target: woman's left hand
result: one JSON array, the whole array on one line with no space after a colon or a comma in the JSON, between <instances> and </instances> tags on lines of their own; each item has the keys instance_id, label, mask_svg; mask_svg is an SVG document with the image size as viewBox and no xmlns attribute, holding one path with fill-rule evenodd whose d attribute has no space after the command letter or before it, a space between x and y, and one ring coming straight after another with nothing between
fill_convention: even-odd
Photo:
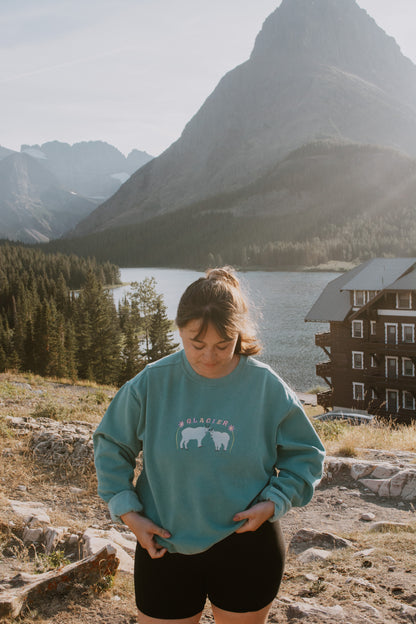
<instances>
[{"instance_id":1,"label":"woman's left hand","mask_svg":"<svg viewBox=\"0 0 416 624\"><path fill-rule=\"evenodd\" d=\"M274 515L275 507L271 501L264 501L254 505L247 510L237 513L233 518L234 522L239 522L243 520L247 521L234 532L240 533L257 530L262 524Z\"/></svg>"}]
</instances>

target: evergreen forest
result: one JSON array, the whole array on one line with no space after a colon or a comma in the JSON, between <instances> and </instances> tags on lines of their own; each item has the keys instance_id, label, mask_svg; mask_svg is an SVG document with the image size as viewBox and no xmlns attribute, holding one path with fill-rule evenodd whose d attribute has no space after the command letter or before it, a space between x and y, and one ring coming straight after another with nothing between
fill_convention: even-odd
<instances>
[{"instance_id":1,"label":"evergreen forest","mask_svg":"<svg viewBox=\"0 0 416 624\"><path fill-rule=\"evenodd\" d=\"M133 284L131 290L117 309L107 285L120 283L118 267L110 262L99 263L94 259L56 253L46 253L36 248L0 241L0 372L10 369L52 377L89 380L104 384L120 385L140 371L148 363L175 351L178 345L173 343L171 328L162 296L156 292L156 282L152 277Z\"/></svg>"}]
</instances>

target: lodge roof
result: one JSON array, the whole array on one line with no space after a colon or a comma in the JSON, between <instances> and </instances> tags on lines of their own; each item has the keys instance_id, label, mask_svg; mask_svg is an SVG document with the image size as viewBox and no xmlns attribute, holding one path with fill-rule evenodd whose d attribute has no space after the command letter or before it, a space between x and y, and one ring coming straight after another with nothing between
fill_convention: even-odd
<instances>
[{"instance_id":1,"label":"lodge roof","mask_svg":"<svg viewBox=\"0 0 416 624\"><path fill-rule=\"evenodd\" d=\"M343 321L351 311L350 290L369 290L373 291L392 290L416 290L416 258L375 258L364 263L333 280L328 284L305 317L305 321L327 322L332 321Z\"/></svg>"}]
</instances>

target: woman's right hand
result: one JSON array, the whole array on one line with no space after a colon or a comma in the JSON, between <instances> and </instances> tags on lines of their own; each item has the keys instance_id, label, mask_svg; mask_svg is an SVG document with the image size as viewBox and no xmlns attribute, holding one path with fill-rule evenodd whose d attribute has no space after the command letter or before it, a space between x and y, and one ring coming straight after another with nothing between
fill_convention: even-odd
<instances>
[{"instance_id":1,"label":"woman's right hand","mask_svg":"<svg viewBox=\"0 0 416 624\"><path fill-rule=\"evenodd\" d=\"M121 516L122 521L127 525L134 534L142 547L148 551L150 557L154 559L163 557L167 550L167 549L156 542L155 537L157 535L166 539L171 537L170 533L166 530L156 525L149 519L136 512L131 511Z\"/></svg>"}]
</instances>

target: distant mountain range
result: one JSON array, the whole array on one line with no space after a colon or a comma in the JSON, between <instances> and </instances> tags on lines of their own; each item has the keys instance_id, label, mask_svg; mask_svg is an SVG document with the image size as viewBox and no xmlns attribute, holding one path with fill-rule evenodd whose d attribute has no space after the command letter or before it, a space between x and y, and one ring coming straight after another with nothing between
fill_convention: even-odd
<instances>
[{"instance_id":1,"label":"distant mountain range","mask_svg":"<svg viewBox=\"0 0 416 624\"><path fill-rule=\"evenodd\" d=\"M320 248L326 246L329 256L336 254L354 259L370 253L369 244L358 250L341 241L336 250L331 242L337 232L330 224L340 224L360 216L389 214L383 212L416 206L416 198L408 190L412 187L416 153L416 67L402 55L398 46L354 0L285 0L267 19L257 38L250 59L227 74L185 128L181 137L162 154L141 168L112 196L76 227L73 236L89 236L83 242L73 239L71 243L80 249L94 238L98 249L101 243L114 260L132 262L139 254L141 263L192 265L199 256L202 266L214 257L232 262L235 248L242 260L246 259L248 247L259 249L250 258L265 258L267 245L275 250L284 243L303 246L318 236ZM391 244L378 253L392 253ZM388 241L389 237L380 233L380 240Z\"/></svg>"},{"instance_id":2,"label":"distant mountain range","mask_svg":"<svg viewBox=\"0 0 416 624\"><path fill-rule=\"evenodd\" d=\"M242 266L293 267L317 265L329 260L361 261L378 254L415 255L416 230L416 66L401 54L399 47L354 0L283 0L280 6L266 19L249 60L226 74L195 116L189 121L180 138L163 153L140 168L115 193L80 222L65 240L50 243L50 247L111 259L121 265L202 266L227 262Z\"/></svg>"},{"instance_id":3,"label":"distant mountain range","mask_svg":"<svg viewBox=\"0 0 416 624\"><path fill-rule=\"evenodd\" d=\"M105 199L114 193L129 176L152 158L145 152L134 150L126 157L114 147L102 141L83 142L72 145L56 141L40 145L22 145L20 153L0 146L0 237L27 242L38 242L56 238L72 228L85 217Z\"/></svg>"}]
</instances>

